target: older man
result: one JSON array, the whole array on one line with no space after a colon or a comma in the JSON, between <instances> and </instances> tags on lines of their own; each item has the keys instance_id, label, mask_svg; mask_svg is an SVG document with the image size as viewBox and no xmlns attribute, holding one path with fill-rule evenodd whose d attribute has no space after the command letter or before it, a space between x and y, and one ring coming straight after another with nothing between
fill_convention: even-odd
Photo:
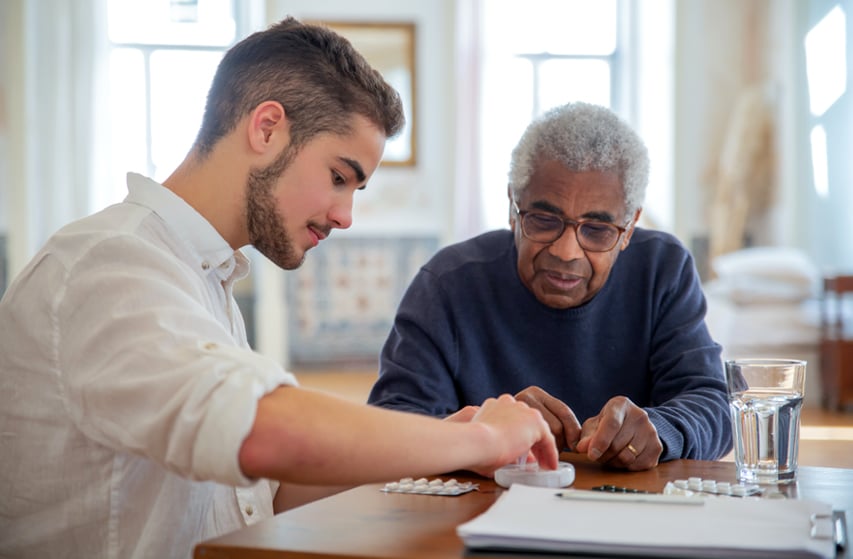
<instances>
[{"instance_id":1,"label":"older man","mask_svg":"<svg viewBox=\"0 0 853 559\"><path fill-rule=\"evenodd\" d=\"M513 153L507 192L511 230L492 231L442 250L419 271L402 300L392 330L381 353L380 374L368 401L384 407L445 417L490 395L510 392L542 412L560 446L586 454L593 460L632 470L647 469L661 461L680 458L717 459L731 449L731 434L719 345L712 340L704 322L706 305L692 258L679 241L669 234L637 227L648 178L648 154L640 138L609 109L576 102L552 110L530 125Z\"/></svg>"}]
</instances>

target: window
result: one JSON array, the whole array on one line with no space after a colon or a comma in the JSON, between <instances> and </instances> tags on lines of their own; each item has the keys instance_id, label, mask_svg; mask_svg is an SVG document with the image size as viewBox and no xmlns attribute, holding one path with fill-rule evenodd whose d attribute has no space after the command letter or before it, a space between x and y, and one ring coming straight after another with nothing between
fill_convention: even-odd
<instances>
[{"instance_id":1,"label":"window","mask_svg":"<svg viewBox=\"0 0 853 559\"><path fill-rule=\"evenodd\" d=\"M110 178L107 192L92 193L96 209L123 200L127 193L125 176L128 171L138 172L162 183L179 165L193 144L202 120L207 93L218 65L226 50L249 32L249 15L255 8L252 0L108 0L110 119ZM250 345L255 345L254 295L252 281L243 281L236 284L234 295L243 313Z\"/></svg>"},{"instance_id":2,"label":"window","mask_svg":"<svg viewBox=\"0 0 853 559\"><path fill-rule=\"evenodd\" d=\"M810 154L803 165L804 171L799 177L801 181L791 185L797 195L795 207L786 217L784 232L793 231L793 242L803 245L815 261L831 272L853 268L853 249L849 240L853 234L850 216L853 209L853 190L850 185L853 169L850 158L850 147L853 142L849 115L853 113L849 83L853 58L853 42L850 38L850 15L851 3L838 1L826 2L811 1L798 4L800 19L804 24L801 51L805 65L801 70L807 79L802 87L803 101L799 107L809 115L800 121L804 127L795 149L797 155L803 152ZM812 221L803 220L803 211L808 212ZM800 224L796 229L787 226L794 222ZM813 188L802 188L802 183L809 183Z\"/></svg>"},{"instance_id":3,"label":"window","mask_svg":"<svg viewBox=\"0 0 853 559\"><path fill-rule=\"evenodd\" d=\"M484 209L484 224L487 229L506 227L508 222L508 206L505 194L511 152L530 120L557 106L572 101L585 101L610 107L619 112L620 72L619 24L620 6L618 0L599 0L595 2L580 0L528 0L521 11L516 3L483 2L483 97L481 107L481 162L480 175L483 181L482 201Z\"/></svg>"},{"instance_id":4,"label":"window","mask_svg":"<svg viewBox=\"0 0 853 559\"><path fill-rule=\"evenodd\" d=\"M826 113L846 92L847 73L846 48L846 13L840 5L836 5L807 33L804 41L806 60L806 68L809 96L809 105L814 124L810 133L812 156L813 180L816 193L823 199L829 198L828 160L827 153L827 133L823 122Z\"/></svg>"},{"instance_id":5,"label":"window","mask_svg":"<svg viewBox=\"0 0 853 559\"><path fill-rule=\"evenodd\" d=\"M225 51L243 34L235 4L232 0L173 0L154 2L146 0L108 0L110 108L111 192L101 193L103 203L111 203L123 199L126 194L124 174L128 171L135 171L160 181L164 180L182 160L193 143L201 122L207 92L218 64Z\"/></svg>"},{"instance_id":6,"label":"window","mask_svg":"<svg viewBox=\"0 0 853 559\"><path fill-rule=\"evenodd\" d=\"M644 226L671 231L674 227L675 208L673 145L674 123L674 1L637 2L630 0L527 0L521 10L516 3L482 2L482 92L479 110L480 124L479 170L481 218L483 229L508 227L508 205L506 197L507 174L511 152L529 122L552 107L572 101L585 101L608 106L633 126L646 144L651 159L650 178L641 219Z\"/></svg>"}]
</instances>

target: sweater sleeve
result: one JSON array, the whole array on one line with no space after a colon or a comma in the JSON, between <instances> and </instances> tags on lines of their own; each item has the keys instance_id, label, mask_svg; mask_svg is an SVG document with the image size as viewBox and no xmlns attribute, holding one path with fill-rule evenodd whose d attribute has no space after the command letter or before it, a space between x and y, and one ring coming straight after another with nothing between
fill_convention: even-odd
<instances>
[{"instance_id":1,"label":"sweater sleeve","mask_svg":"<svg viewBox=\"0 0 853 559\"><path fill-rule=\"evenodd\" d=\"M387 408L442 417L454 412L460 407L451 372L455 369L458 356L455 321L451 313L452 305L448 304L435 276L427 268L422 268L409 286L398 308L393 327L381 351L379 376L369 395L368 403Z\"/></svg>"},{"instance_id":2,"label":"sweater sleeve","mask_svg":"<svg viewBox=\"0 0 853 559\"><path fill-rule=\"evenodd\" d=\"M705 323L706 302L691 256L685 251L680 270L673 276L668 288L663 291L657 306L659 314L656 318L649 363L652 375L651 404L646 409L664 446L662 461L681 458L715 460L727 454L733 448L730 415L722 366L720 346L713 341Z\"/></svg>"}]
</instances>

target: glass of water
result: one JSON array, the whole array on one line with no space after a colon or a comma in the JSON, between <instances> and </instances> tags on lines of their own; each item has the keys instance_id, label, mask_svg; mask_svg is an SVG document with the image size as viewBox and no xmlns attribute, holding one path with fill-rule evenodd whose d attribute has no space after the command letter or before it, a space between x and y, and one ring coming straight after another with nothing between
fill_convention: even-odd
<instances>
[{"instance_id":1,"label":"glass of water","mask_svg":"<svg viewBox=\"0 0 853 559\"><path fill-rule=\"evenodd\" d=\"M795 481L798 462L800 416L804 393L806 362L799 360L763 359L738 359L726 361L725 367L734 439L734 457L739 481L751 483L787 483Z\"/></svg>"}]
</instances>

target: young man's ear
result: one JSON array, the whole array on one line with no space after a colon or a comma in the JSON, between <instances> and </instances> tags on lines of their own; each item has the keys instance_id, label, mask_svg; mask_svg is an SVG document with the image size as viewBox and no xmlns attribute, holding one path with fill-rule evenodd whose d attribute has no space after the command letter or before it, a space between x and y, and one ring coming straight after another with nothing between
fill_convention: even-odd
<instances>
[{"instance_id":1,"label":"young man's ear","mask_svg":"<svg viewBox=\"0 0 853 559\"><path fill-rule=\"evenodd\" d=\"M248 140L251 150L260 155L272 154L276 157L290 141L288 121L284 107L278 101L265 101L257 106L249 117L248 134Z\"/></svg>"}]
</instances>

